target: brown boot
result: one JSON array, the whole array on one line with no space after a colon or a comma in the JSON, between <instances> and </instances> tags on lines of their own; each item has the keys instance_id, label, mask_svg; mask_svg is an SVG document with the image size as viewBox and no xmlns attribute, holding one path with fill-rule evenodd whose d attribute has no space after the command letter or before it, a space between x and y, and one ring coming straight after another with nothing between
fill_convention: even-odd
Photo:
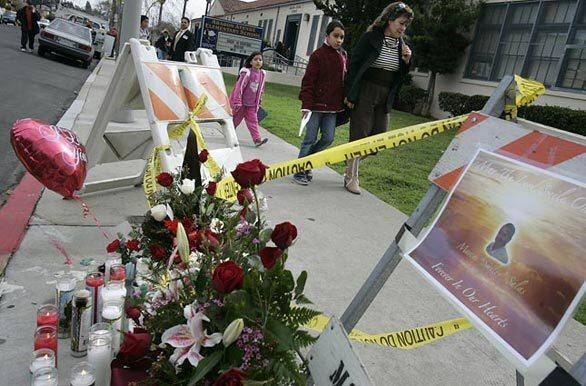
<instances>
[{"instance_id":1,"label":"brown boot","mask_svg":"<svg viewBox=\"0 0 586 386\"><path fill-rule=\"evenodd\" d=\"M347 165L346 172L344 176L344 185L347 190L352 193L357 194L362 194L359 186L358 173L360 159L356 158L357 159L352 159L347 161Z\"/></svg>"}]
</instances>

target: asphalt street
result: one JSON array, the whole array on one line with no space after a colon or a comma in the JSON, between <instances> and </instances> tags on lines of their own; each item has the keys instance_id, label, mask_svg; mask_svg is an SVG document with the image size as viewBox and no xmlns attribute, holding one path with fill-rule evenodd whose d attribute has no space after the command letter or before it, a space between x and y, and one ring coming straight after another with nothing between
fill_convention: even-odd
<instances>
[{"instance_id":1,"label":"asphalt street","mask_svg":"<svg viewBox=\"0 0 586 386\"><path fill-rule=\"evenodd\" d=\"M22 118L35 118L52 124L56 123L74 100L77 92L91 72L96 62L88 69L83 69L78 62L54 55L38 56L36 50L38 46L35 41L35 53L25 53L20 51L20 28L6 25L0 25L0 128L1 132L0 141L0 206L4 203L12 187L17 184L24 173L24 168L16 157L10 143L10 129L16 120Z\"/></svg>"}]
</instances>

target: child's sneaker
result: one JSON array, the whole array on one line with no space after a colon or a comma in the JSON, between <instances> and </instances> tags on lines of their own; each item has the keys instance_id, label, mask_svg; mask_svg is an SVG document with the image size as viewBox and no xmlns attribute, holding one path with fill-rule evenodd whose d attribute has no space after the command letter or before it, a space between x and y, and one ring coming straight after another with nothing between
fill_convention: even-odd
<instances>
[{"instance_id":1,"label":"child's sneaker","mask_svg":"<svg viewBox=\"0 0 586 386\"><path fill-rule=\"evenodd\" d=\"M260 139L256 141L255 142L255 146L258 147L262 146L264 144L268 141L268 138L262 138L264 139Z\"/></svg>"},{"instance_id":2,"label":"child's sneaker","mask_svg":"<svg viewBox=\"0 0 586 386\"><path fill-rule=\"evenodd\" d=\"M308 180L307 180L305 172L301 172L293 175L293 180L297 183L304 186L308 185Z\"/></svg>"},{"instance_id":3,"label":"child's sneaker","mask_svg":"<svg viewBox=\"0 0 586 386\"><path fill-rule=\"evenodd\" d=\"M313 174L311 170L307 170L306 172L305 170L305 176L308 182L311 182L313 179Z\"/></svg>"}]
</instances>

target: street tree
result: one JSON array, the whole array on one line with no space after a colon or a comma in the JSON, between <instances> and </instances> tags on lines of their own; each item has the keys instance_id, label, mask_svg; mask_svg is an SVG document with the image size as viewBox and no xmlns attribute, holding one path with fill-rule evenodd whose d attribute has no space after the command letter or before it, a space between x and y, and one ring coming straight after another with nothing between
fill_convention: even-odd
<instances>
[{"instance_id":1,"label":"street tree","mask_svg":"<svg viewBox=\"0 0 586 386\"><path fill-rule=\"evenodd\" d=\"M408 31L412 45L414 65L429 72L426 98L422 110L422 115L428 115L434 96L434 92L437 74L446 74L453 73L457 68L465 53L466 49L470 43L470 33L480 11L481 2L472 0L421 0L412 1L415 17L413 22Z\"/></svg>"},{"instance_id":2,"label":"street tree","mask_svg":"<svg viewBox=\"0 0 586 386\"><path fill-rule=\"evenodd\" d=\"M85 8L85 12L88 13L92 13L92 7L90 2L88 1L90 0L86 0Z\"/></svg>"}]
</instances>

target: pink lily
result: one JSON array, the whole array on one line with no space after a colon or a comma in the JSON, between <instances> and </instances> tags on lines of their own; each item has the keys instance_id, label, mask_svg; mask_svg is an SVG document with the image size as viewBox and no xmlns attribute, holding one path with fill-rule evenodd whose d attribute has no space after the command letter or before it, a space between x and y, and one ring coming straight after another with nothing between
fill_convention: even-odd
<instances>
[{"instance_id":1,"label":"pink lily","mask_svg":"<svg viewBox=\"0 0 586 386\"><path fill-rule=\"evenodd\" d=\"M198 363L204 358L199 352L202 347L212 347L222 341L222 334L218 332L207 336L207 331L203 330L203 321L210 321L202 312L198 312L193 317L188 319L187 324L179 325L170 328L165 331L162 336L162 343L168 344L176 349L169 359L173 363L178 366L182 364L187 357L192 366L197 367Z\"/></svg>"}]
</instances>

